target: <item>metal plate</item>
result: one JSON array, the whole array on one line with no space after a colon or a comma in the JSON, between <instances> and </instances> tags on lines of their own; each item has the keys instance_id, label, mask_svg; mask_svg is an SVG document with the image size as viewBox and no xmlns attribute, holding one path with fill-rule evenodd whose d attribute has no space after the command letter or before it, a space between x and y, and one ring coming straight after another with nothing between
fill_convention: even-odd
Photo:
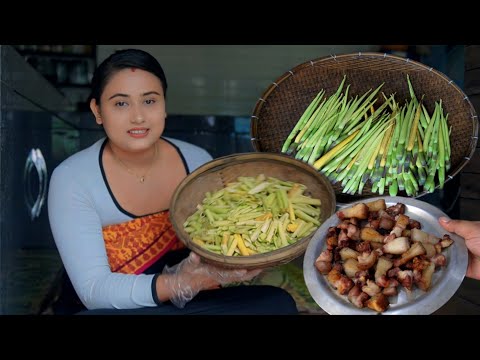
<instances>
[{"instance_id":1,"label":"metal plate","mask_svg":"<svg viewBox=\"0 0 480 360\"><path fill-rule=\"evenodd\" d=\"M447 233L454 240L453 244L442 252L447 257L447 266L436 269L432 280L432 285L429 291L425 292L415 286L409 297L401 284L398 288L399 292L396 297L389 297L390 307L382 314L389 315L399 314L408 315L424 315L433 313L448 301L455 293L461 284L465 276L468 263L468 252L464 239L443 229L437 220L441 216L449 217L439 209L423 201L404 197L374 197L362 202L369 202L381 199L385 199L387 207L401 202L406 205L406 215L420 222L422 226L422 230L440 237ZM326 235L329 227L338 225L340 221L335 213L321 225L312 238L305 253L303 266L305 282L310 293L318 305L329 314L342 315L352 314L359 315L374 315L379 314L370 308L358 308L349 302L346 296L338 295L334 288L328 283L326 276L321 274L314 266L315 261L325 248ZM359 201L343 206L347 207L363 201Z\"/></svg>"}]
</instances>

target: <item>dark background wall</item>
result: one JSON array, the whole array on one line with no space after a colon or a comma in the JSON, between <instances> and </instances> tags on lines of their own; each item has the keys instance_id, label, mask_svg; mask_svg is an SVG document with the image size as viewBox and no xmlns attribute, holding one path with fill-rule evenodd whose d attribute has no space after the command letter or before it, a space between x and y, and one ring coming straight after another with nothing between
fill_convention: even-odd
<instances>
[{"instance_id":1,"label":"dark background wall","mask_svg":"<svg viewBox=\"0 0 480 360\"><path fill-rule=\"evenodd\" d=\"M460 201L461 201L462 210L461 214L462 218L474 220L479 220L478 215L478 211L480 204L480 144L477 140L477 146L471 159L464 169L461 175L461 180L462 188ZM466 45L464 51L465 56L464 73L464 90L475 108L477 115L480 114L480 45Z\"/></svg>"}]
</instances>

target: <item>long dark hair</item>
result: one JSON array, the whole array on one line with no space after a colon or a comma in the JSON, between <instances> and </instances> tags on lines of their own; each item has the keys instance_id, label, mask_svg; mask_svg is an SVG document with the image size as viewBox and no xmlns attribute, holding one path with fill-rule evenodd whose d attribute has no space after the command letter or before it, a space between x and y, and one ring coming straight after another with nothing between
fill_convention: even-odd
<instances>
[{"instance_id":1,"label":"long dark hair","mask_svg":"<svg viewBox=\"0 0 480 360\"><path fill-rule=\"evenodd\" d=\"M164 96L166 98L167 86L167 81L163 69L157 59L147 52L137 49L127 49L123 50L119 50L112 54L101 63L95 70L91 83L91 92L88 101L95 99L98 106L100 103L100 99L105 87L112 76L117 72L126 68L138 68L156 75L160 80L163 88Z\"/></svg>"}]
</instances>

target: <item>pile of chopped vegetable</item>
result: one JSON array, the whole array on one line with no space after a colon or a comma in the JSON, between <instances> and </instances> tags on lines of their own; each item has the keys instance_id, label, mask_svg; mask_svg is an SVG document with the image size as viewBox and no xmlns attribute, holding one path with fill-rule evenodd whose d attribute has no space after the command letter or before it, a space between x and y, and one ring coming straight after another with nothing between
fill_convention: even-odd
<instances>
[{"instance_id":1,"label":"pile of chopped vegetable","mask_svg":"<svg viewBox=\"0 0 480 360\"><path fill-rule=\"evenodd\" d=\"M306 194L306 186L302 184L278 179L261 174L256 177L238 177L237 181L230 183L224 188L213 193L207 192L205 197L195 213L188 217L184 224L185 231L189 234L193 242L211 251L228 256L245 256L272 251L289 245L310 234L320 226L321 201Z\"/></svg>"}]
</instances>

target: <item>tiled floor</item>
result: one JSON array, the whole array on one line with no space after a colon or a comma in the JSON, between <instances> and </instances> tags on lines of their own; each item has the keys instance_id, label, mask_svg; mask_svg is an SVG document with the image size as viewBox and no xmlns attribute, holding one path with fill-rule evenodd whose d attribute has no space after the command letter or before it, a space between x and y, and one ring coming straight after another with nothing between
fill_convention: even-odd
<instances>
[{"instance_id":1,"label":"tiled floor","mask_svg":"<svg viewBox=\"0 0 480 360\"><path fill-rule=\"evenodd\" d=\"M25 315L36 314L40 308L43 301L55 280L61 267L61 261L57 251L50 249L32 249L28 250L18 250L15 263L18 268L12 270L7 278L9 283L7 287L8 291L5 307L8 315Z\"/></svg>"}]
</instances>

